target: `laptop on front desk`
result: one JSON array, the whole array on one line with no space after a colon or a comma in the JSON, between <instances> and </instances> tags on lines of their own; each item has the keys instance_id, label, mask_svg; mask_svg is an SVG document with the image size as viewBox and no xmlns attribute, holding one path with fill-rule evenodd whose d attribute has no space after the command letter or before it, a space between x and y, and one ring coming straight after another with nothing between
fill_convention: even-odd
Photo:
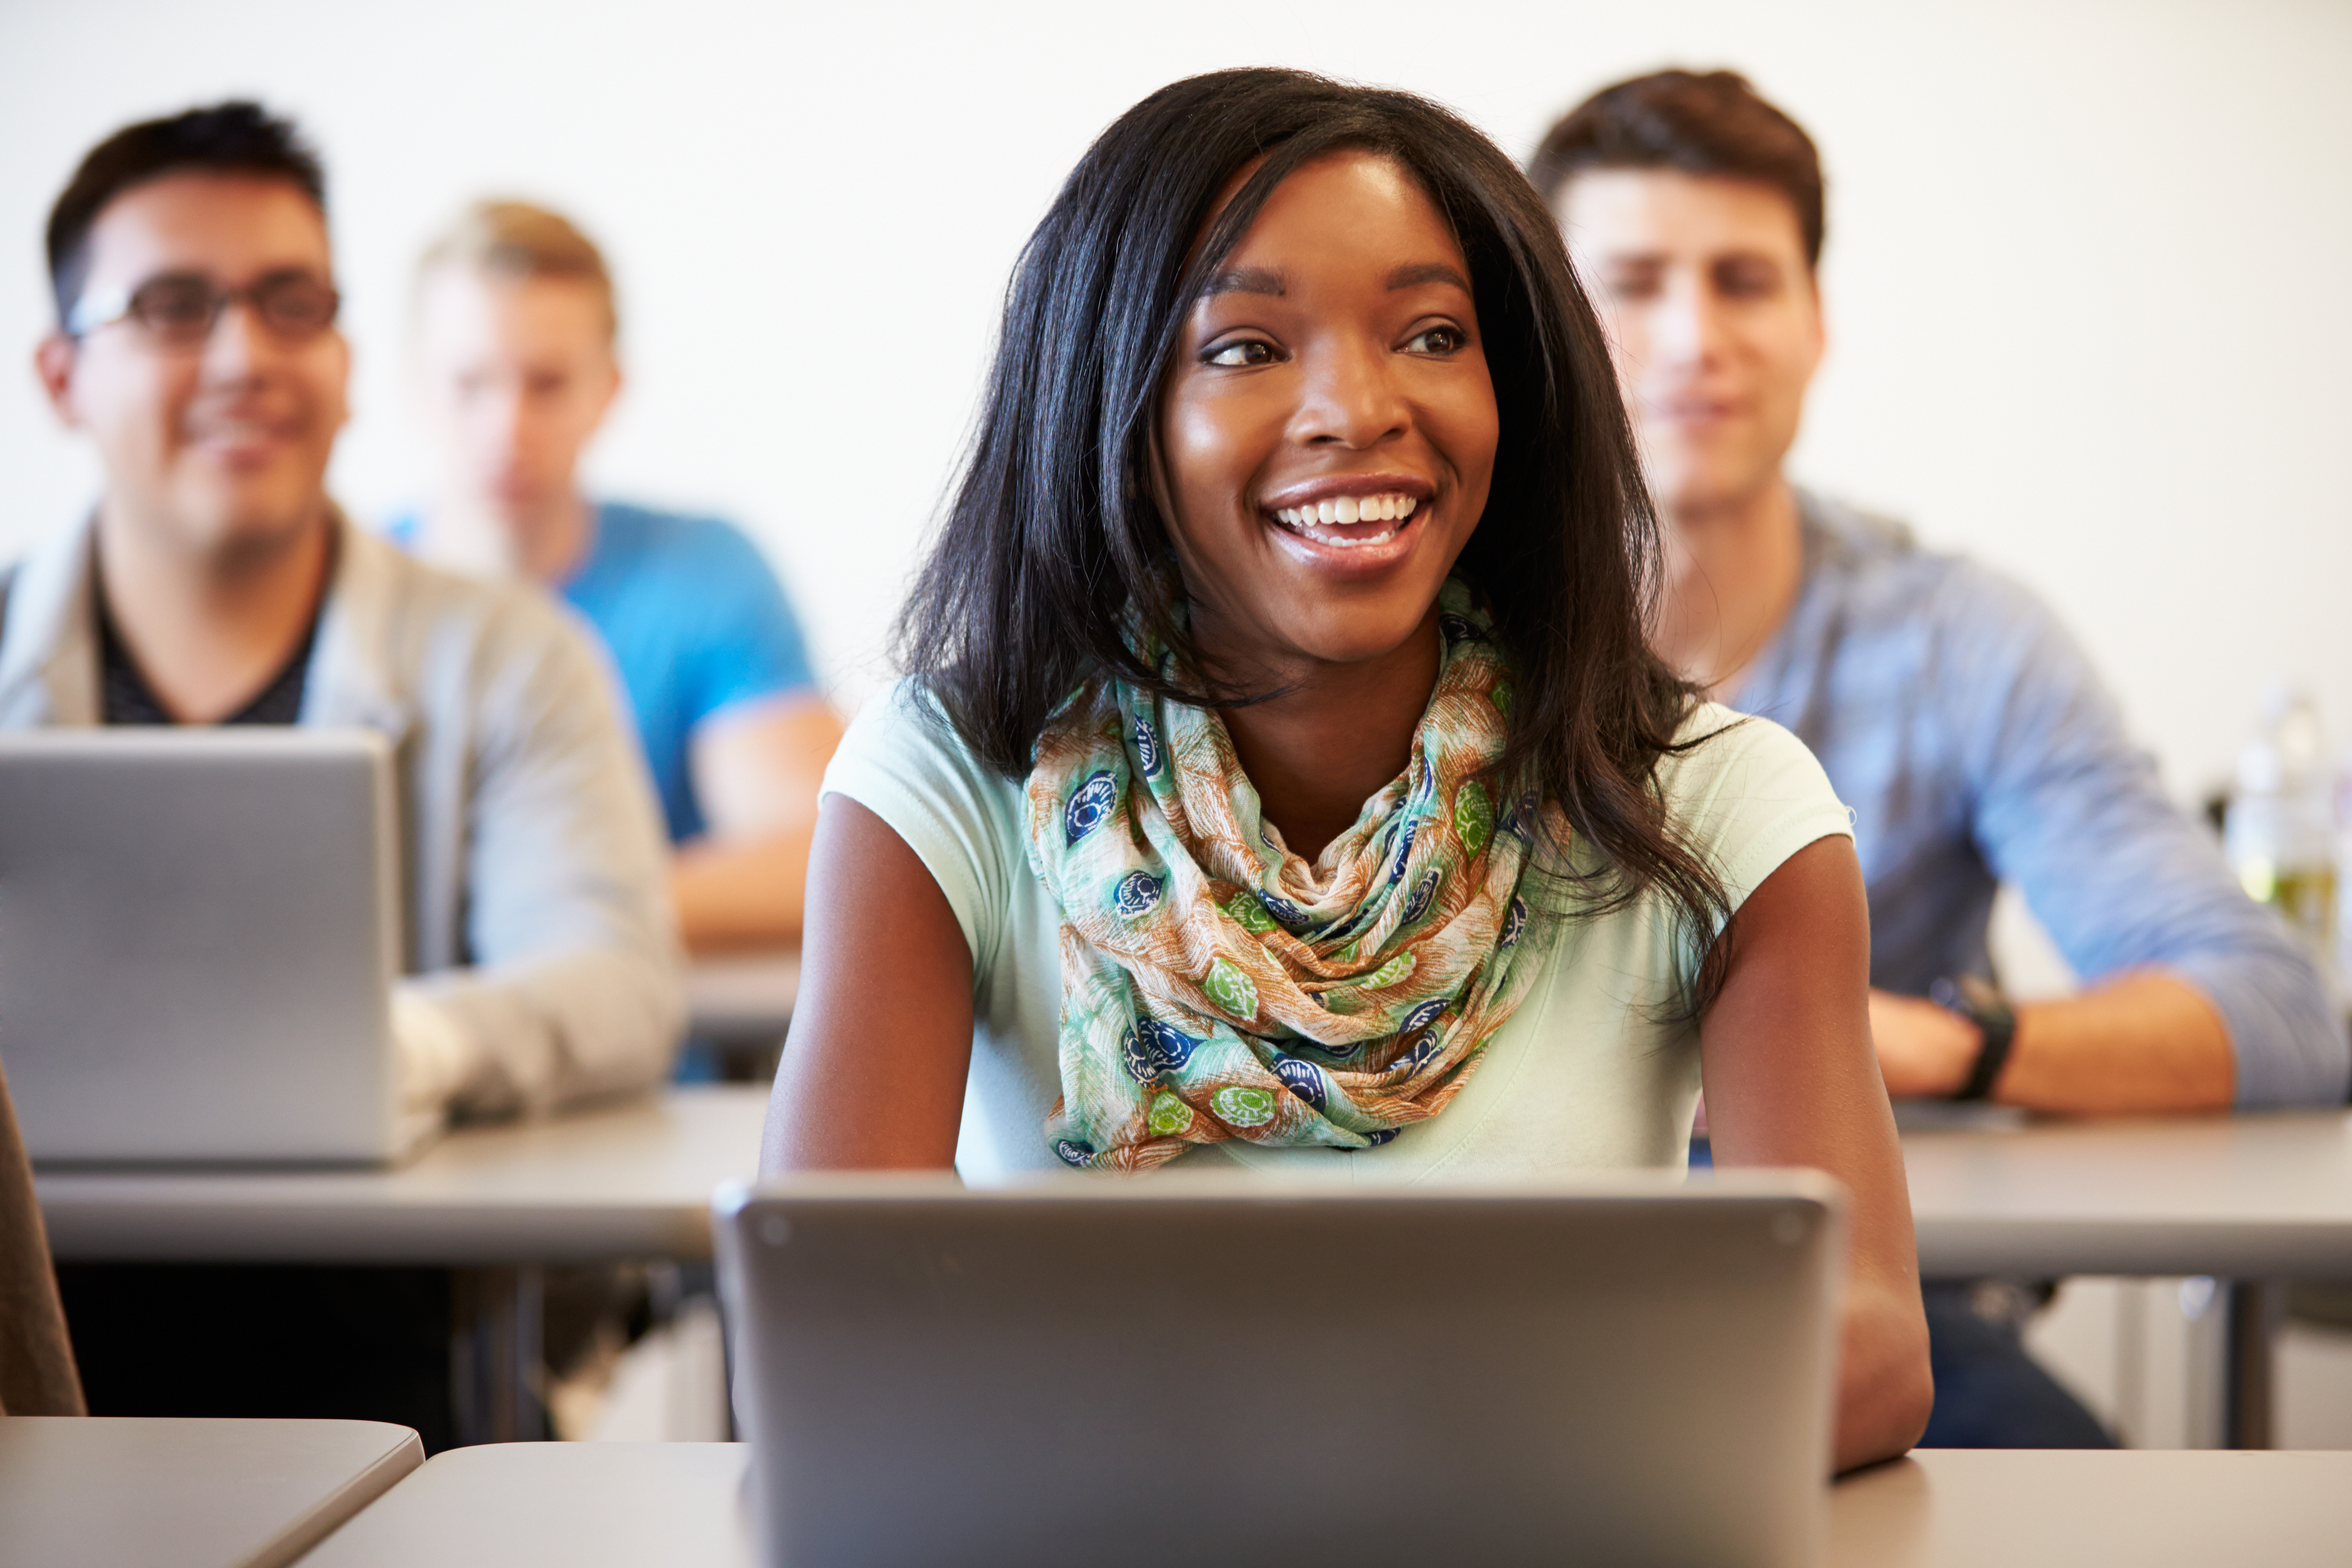
<instances>
[{"instance_id":1,"label":"laptop on front desk","mask_svg":"<svg viewBox=\"0 0 2352 1568\"><path fill-rule=\"evenodd\" d=\"M1697 1564L1786 1568L1815 1563L1824 1540L1843 1217L1835 1184L1811 1173L1732 1173L1704 1184L1631 1177L1494 1190L1329 1191L1236 1184L1172 1171L1132 1180L1082 1179L966 1192L947 1178L842 1175L720 1194L714 1211L723 1292L730 1309L739 1419L751 1441L761 1561L776 1568L1087 1563L1151 1565Z\"/></svg>"},{"instance_id":2,"label":"laptop on front desk","mask_svg":"<svg viewBox=\"0 0 2352 1568\"><path fill-rule=\"evenodd\" d=\"M383 1163L413 1152L437 1129L438 1119L401 1111L388 1007L401 952L397 825L389 746L373 733L258 727L234 729L61 729L0 733L0 1052L28 1152L37 1163Z\"/></svg>"}]
</instances>

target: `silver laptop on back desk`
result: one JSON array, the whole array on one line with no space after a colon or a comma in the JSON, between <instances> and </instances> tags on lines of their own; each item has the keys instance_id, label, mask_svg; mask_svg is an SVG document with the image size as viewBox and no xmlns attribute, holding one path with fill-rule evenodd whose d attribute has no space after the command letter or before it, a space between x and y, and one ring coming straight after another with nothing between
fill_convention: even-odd
<instances>
[{"instance_id":1,"label":"silver laptop on back desk","mask_svg":"<svg viewBox=\"0 0 2352 1568\"><path fill-rule=\"evenodd\" d=\"M31 731L0 735L0 1054L26 1143L36 1162L238 1163L383 1162L415 1145L425 1129L399 1113L389 1020L390 984L398 972L399 900L394 786L387 742L373 733L284 729L127 729Z\"/></svg>"},{"instance_id":2,"label":"silver laptop on back desk","mask_svg":"<svg viewBox=\"0 0 2352 1568\"><path fill-rule=\"evenodd\" d=\"M1694 1564L1792 1568L1817 1561L1825 1528L1842 1207L1834 1184L1809 1173L1729 1173L1702 1184L1629 1178L1508 1189L1311 1190L1190 1181L1173 1171L1129 1182L1071 1181L982 1193L921 1177L825 1177L717 1199L716 1227L763 1563L781 1568L1061 1563L1170 1565Z\"/></svg>"}]
</instances>

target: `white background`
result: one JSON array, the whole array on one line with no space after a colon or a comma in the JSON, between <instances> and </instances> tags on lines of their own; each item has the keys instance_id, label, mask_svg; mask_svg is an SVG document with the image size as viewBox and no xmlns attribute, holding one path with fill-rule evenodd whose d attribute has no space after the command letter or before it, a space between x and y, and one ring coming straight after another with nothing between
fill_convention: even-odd
<instances>
[{"instance_id":1,"label":"white background","mask_svg":"<svg viewBox=\"0 0 2352 1568\"><path fill-rule=\"evenodd\" d=\"M92 468L39 405L26 359L48 310L38 239L48 205L85 149L121 122L240 92L299 117L324 151L359 377L335 488L362 515L379 517L415 493L400 364L408 263L425 237L467 197L516 193L567 208L607 247L620 278L631 389L592 467L606 491L726 512L753 530L782 568L835 693L853 704L883 675L882 637L954 465L1014 253L1087 142L1135 98L1178 75L1234 64L1280 62L1418 89L1454 104L1521 157L1557 114L1605 81L1669 63L1740 68L1809 127L1823 149L1832 190L1825 280L1834 340L1795 465L1802 478L1911 519L1930 540L1994 560L2051 597L2084 640L2184 797L2226 773L2269 676L2310 682L2339 736L2352 737L2352 541L2344 477L2352 417L2352 7L2319 0L1940 5L1452 0L900 6L413 0L394 7L255 0L0 0L0 343L17 367L0 374L0 555L89 503Z\"/></svg>"}]
</instances>

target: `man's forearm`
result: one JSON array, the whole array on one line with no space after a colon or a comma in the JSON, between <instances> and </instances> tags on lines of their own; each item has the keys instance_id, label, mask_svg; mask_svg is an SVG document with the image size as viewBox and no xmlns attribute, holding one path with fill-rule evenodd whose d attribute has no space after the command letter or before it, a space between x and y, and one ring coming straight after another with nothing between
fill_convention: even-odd
<instances>
[{"instance_id":1,"label":"man's forearm","mask_svg":"<svg viewBox=\"0 0 2352 1568\"><path fill-rule=\"evenodd\" d=\"M667 954L621 943L529 956L493 966L444 970L403 980L398 985L431 1005L463 1034L461 1080L452 1085L455 1109L467 1114L537 1113L584 1100L648 1088L667 1079L686 1022L681 976Z\"/></svg>"},{"instance_id":2,"label":"man's forearm","mask_svg":"<svg viewBox=\"0 0 2352 1568\"><path fill-rule=\"evenodd\" d=\"M2237 1068L2229 1031L2221 1015L2199 989L2172 975L2153 971L2126 974L2075 996L2018 1005L2011 1057L1992 1089L1995 1100L2029 1109L2062 1112L2169 1111L2227 1109L2234 1099Z\"/></svg>"},{"instance_id":3,"label":"man's forearm","mask_svg":"<svg viewBox=\"0 0 2352 1568\"><path fill-rule=\"evenodd\" d=\"M703 840L680 847L671 860L670 885L683 942L691 952L704 952L730 948L796 945L801 934L810 841L808 828L796 825L773 834L743 840Z\"/></svg>"}]
</instances>

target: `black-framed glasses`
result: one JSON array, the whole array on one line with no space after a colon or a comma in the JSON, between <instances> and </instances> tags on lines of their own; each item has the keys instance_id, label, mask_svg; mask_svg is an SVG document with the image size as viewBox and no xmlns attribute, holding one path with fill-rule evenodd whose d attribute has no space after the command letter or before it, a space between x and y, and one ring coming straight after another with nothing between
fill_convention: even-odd
<instances>
[{"instance_id":1,"label":"black-framed glasses","mask_svg":"<svg viewBox=\"0 0 2352 1568\"><path fill-rule=\"evenodd\" d=\"M242 288L226 289L203 273L165 273L150 279L130 290L108 289L83 295L66 321L67 334L77 341L100 329L128 320L167 347L191 347L207 342L223 311L232 303L245 303L271 334L290 344L316 337L333 326L340 308L340 295L332 286L308 270L289 268L271 272Z\"/></svg>"}]
</instances>

